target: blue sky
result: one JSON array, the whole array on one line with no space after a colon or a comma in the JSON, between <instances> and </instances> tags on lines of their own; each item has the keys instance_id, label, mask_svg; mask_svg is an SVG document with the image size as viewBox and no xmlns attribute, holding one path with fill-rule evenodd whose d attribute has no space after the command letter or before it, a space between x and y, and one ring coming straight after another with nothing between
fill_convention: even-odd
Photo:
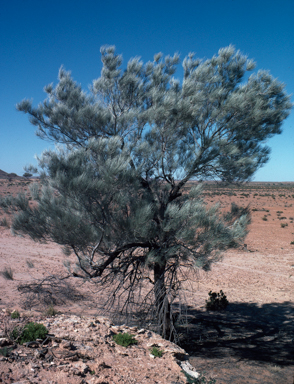
<instances>
[{"instance_id":1,"label":"blue sky","mask_svg":"<svg viewBox=\"0 0 294 384\"><path fill-rule=\"evenodd\" d=\"M0 137L0 169L23 175L23 166L36 163L33 157L51 145L34 136L35 127L30 124L26 115L16 111L15 104L25 98L33 99L35 105L44 100L43 87L52 82L57 83L58 68L62 65L71 72L74 78L86 90L94 78L99 78L101 69L100 48L104 44L116 45L118 54L122 52L125 64L131 57L140 56L144 62L152 60L155 53L173 54L178 51L183 59L192 50L199 58L209 58L218 52L219 48L232 44L243 53L257 62L257 69L269 69L271 74L286 84L286 89L289 94L294 94L294 0L205 0L134 1L126 0L89 1L63 0L38 1L32 0L11 0L2 3L0 18L0 104L1 114ZM283 125L283 133L269 140L267 144L272 148L270 161L255 174L254 181L294 181L294 110Z\"/></svg>"}]
</instances>

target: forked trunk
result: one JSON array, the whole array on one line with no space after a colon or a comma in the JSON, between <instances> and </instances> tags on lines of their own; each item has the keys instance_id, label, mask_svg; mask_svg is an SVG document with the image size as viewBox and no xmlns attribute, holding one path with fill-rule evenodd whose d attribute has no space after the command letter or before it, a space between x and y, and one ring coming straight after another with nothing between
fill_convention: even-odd
<instances>
[{"instance_id":1,"label":"forked trunk","mask_svg":"<svg viewBox=\"0 0 294 384\"><path fill-rule=\"evenodd\" d=\"M161 335L165 339L171 339L172 335L171 309L167 294L164 280L165 276L165 265L154 264L154 284L155 282L154 289L155 297L156 315Z\"/></svg>"}]
</instances>

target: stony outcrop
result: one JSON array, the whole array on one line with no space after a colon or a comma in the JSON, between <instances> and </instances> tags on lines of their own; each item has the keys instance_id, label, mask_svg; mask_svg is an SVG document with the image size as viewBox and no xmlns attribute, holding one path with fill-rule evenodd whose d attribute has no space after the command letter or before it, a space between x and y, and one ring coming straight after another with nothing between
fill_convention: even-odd
<instances>
[{"instance_id":1,"label":"stony outcrop","mask_svg":"<svg viewBox=\"0 0 294 384\"><path fill-rule=\"evenodd\" d=\"M6 347L7 356L0 355L0 382L19 384L39 383L62 384L68 383L73 384L93 384L140 383L182 384L186 383L186 378L182 370L181 363L185 367L189 356L182 348L162 338L157 334L148 330L135 327L129 327L125 325L117 326L104 317L82 317L71 315L59 315L51 318L41 318L32 320L45 324L49 332L47 339L21 345L12 344L6 336L4 329L0 330L0 344L3 352ZM137 344L126 348L116 344L113 339L113 334L128 332L137 340ZM163 352L162 357L154 357L151 353L152 347L156 347ZM18 325L18 320L10 320L9 328ZM7 332L7 315L1 314L2 318L6 316L2 324L6 323L6 334Z\"/></svg>"}]
</instances>

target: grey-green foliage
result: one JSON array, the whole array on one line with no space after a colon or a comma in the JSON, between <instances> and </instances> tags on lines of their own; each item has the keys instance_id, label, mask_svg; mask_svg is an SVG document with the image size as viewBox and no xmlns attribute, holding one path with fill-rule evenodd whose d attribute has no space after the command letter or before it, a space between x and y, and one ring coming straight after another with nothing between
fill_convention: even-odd
<instances>
[{"instance_id":1,"label":"grey-green foliage","mask_svg":"<svg viewBox=\"0 0 294 384\"><path fill-rule=\"evenodd\" d=\"M134 301L133 291L146 279L154 284L156 315L167 323L161 330L165 336L171 332L169 294L179 287L178 272L182 264L207 269L219 256L219 251L238 244L246 234L248 216L223 218L216 207L207 209L201 198L201 188L195 187L187 194L182 192L188 181L215 178L230 182L247 180L268 160L269 148L264 144L267 139L281 132L281 124L288 115L292 106L282 84L267 72L261 70L244 81L244 74L254 68L254 63L230 46L220 50L217 55L206 61L197 60L192 53L183 62L183 82L174 78L179 60L178 55L164 57L160 54L155 55L153 61L143 64L139 58L131 59L122 70L122 57L116 53L113 46L101 48L103 67L99 78L93 82L89 92L85 92L62 67L59 72L59 82L55 88L52 83L46 87L47 99L36 107L27 99L17 105L18 110L29 114L31 123L36 126L38 137L60 144L56 150L47 150L38 160L43 183L42 187L31 186L31 195L38 204L30 206L25 196L21 195L13 201L3 201L3 205L15 204L19 212L13 223L13 230L28 234L35 240L51 240L75 252L79 268L73 271L74 276L91 278L102 284L110 283L114 289L124 288L130 293L127 299L129 303Z\"/></svg>"}]
</instances>

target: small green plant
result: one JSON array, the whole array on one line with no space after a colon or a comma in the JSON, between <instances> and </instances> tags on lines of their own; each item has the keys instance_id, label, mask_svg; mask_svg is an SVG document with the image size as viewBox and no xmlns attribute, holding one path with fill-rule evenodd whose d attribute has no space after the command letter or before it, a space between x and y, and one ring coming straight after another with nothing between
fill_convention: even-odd
<instances>
[{"instance_id":1,"label":"small green plant","mask_svg":"<svg viewBox=\"0 0 294 384\"><path fill-rule=\"evenodd\" d=\"M20 316L20 314L18 310L16 310L11 313L11 318L14 319L18 319Z\"/></svg>"},{"instance_id":2,"label":"small green plant","mask_svg":"<svg viewBox=\"0 0 294 384\"><path fill-rule=\"evenodd\" d=\"M22 330L19 327L15 327L12 332L10 336L14 340L20 344L25 344L23 343L34 341L37 339L45 339L48 332L47 328L42 324L38 323L31 322L27 324L26 324Z\"/></svg>"},{"instance_id":3,"label":"small green plant","mask_svg":"<svg viewBox=\"0 0 294 384\"><path fill-rule=\"evenodd\" d=\"M5 267L4 271L2 271L0 272L3 277L7 280L13 280L13 270L9 267Z\"/></svg>"},{"instance_id":4,"label":"small green plant","mask_svg":"<svg viewBox=\"0 0 294 384\"><path fill-rule=\"evenodd\" d=\"M263 221L267 221L268 220L266 216L263 216L262 219Z\"/></svg>"},{"instance_id":5,"label":"small green plant","mask_svg":"<svg viewBox=\"0 0 294 384\"><path fill-rule=\"evenodd\" d=\"M91 375L95 375L95 370L93 370L91 371L90 372Z\"/></svg>"},{"instance_id":6,"label":"small green plant","mask_svg":"<svg viewBox=\"0 0 294 384\"><path fill-rule=\"evenodd\" d=\"M294 241L291 241L290 244L293 245L294 245Z\"/></svg>"},{"instance_id":7,"label":"small green plant","mask_svg":"<svg viewBox=\"0 0 294 384\"><path fill-rule=\"evenodd\" d=\"M151 354L156 357L160 357L158 358L162 357L163 353L164 352L157 347L153 346L153 347L150 351Z\"/></svg>"},{"instance_id":8,"label":"small green plant","mask_svg":"<svg viewBox=\"0 0 294 384\"><path fill-rule=\"evenodd\" d=\"M284 228L289 225L287 224L289 223L281 223L281 227Z\"/></svg>"},{"instance_id":9,"label":"small green plant","mask_svg":"<svg viewBox=\"0 0 294 384\"><path fill-rule=\"evenodd\" d=\"M113 339L117 344L122 346L127 347L134 344L137 344L137 340L131 335L128 333L119 333L114 335L113 334Z\"/></svg>"},{"instance_id":10,"label":"small green plant","mask_svg":"<svg viewBox=\"0 0 294 384\"><path fill-rule=\"evenodd\" d=\"M229 303L226 297L226 296L221 289L219 293L218 293L210 291L208 294L209 295L209 299L206 302L206 306L207 310L221 310L225 309L228 305Z\"/></svg>"},{"instance_id":11,"label":"small green plant","mask_svg":"<svg viewBox=\"0 0 294 384\"><path fill-rule=\"evenodd\" d=\"M9 348L5 346L6 347L0 348L0 355L4 356L5 357L9 356L9 355L13 348Z\"/></svg>"}]
</instances>

